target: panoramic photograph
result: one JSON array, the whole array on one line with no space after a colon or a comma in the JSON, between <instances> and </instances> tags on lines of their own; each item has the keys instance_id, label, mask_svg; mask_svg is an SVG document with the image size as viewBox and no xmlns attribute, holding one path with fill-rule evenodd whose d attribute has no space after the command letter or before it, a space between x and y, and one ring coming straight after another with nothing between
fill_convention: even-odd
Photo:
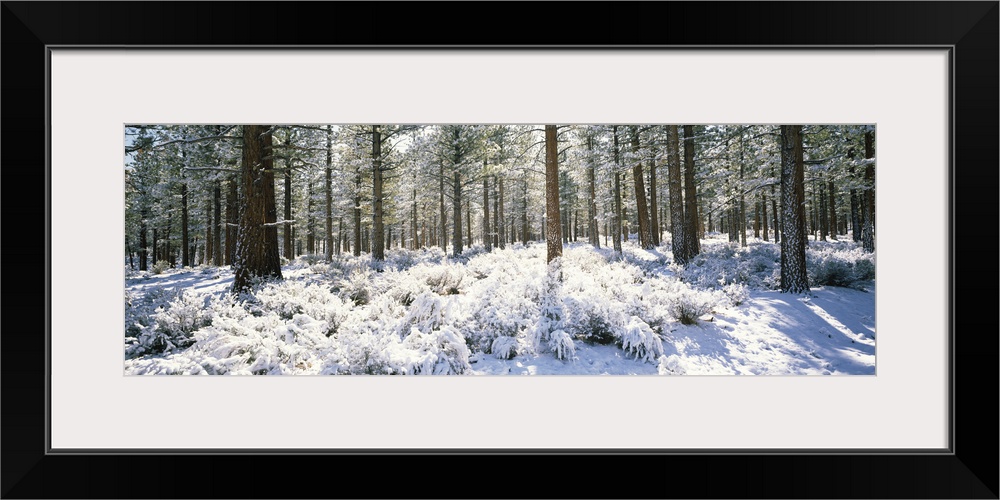
<instances>
[{"instance_id":1,"label":"panoramic photograph","mask_svg":"<svg viewBox=\"0 0 1000 500\"><path fill-rule=\"evenodd\" d=\"M124 126L124 374L133 375L876 375L875 299L875 125L828 124L583 124L561 125L499 124L137 124Z\"/></svg>"}]
</instances>

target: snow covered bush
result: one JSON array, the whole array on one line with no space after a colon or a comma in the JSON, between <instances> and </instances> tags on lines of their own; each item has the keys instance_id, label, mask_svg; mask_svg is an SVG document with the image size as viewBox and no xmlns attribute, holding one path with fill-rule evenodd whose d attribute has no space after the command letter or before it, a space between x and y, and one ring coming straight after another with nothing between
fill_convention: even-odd
<instances>
[{"instance_id":1,"label":"snow covered bush","mask_svg":"<svg viewBox=\"0 0 1000 500\"><path fill-rule=\"evenodd\" d=\"M171 267L169 262L165 260L157 260L151 268L152 274L161 274Z\"/></svg>"},{"instance_id":2,"label":"snow covered bush","mask_svg":"<svg viewBox=\"0 0 1000 500\"><path fill-rule=\"evenodd\" d=\"M864 251L853 242L811 242L806 252L807 271L810 283L815 286L834 286L856 288L861 288L862 282L874 279L875 269L873 254Z\"/></svg>"},{"instance_id":3,"label":"snow covered bush","mask_svg":"<svg viewBox=\"0 0 1000 500\"><path fill-rule=\"evenodd\" d=\"M626 353L630 353L634 355L635 359L641 359L645 361L651 361L655 359L656 355L663 355L663 349L662 341L659 335L653 331L647 323L636 317L632 316L629 321L622 330L621 337L621 347Z\"/></svg>"},{"instance_id":4,"label":"snow covered bush","mask_svg":"<svg viewBox=\"0 0 1000 500\"><path fill-rule=\"evenodd\" d=\"M470 353L462 336L454 327L444 326L439 329L425 332L414 327L400 345L411 352L402 352L399 361L398 374L431 374L436 375L461 374L470 369L469 357Z\"/></svg>"},{"instance_id":5,"label":"snow covered bush","mask_svg":"<svg viewBox=\"0 0 1000 500\"><path fill-rule=\"evenodd\" d=\"M750 295L748 287L744 284L740 283L733 283L722 287L722 292L733 306L739 306L747 300L749 299Z\"/></svg>"},{"instance_id":6,"label":"snow covered bush","mask_svg":"<svg viewBox=\"0 0 1000 500\"><path fill-rule=\"evenodd\" d=\"M370 279L372 275L371 269L358 267L339 281L339 285L334 290L339 292L339 296L346 301L350 301L357 305L363 305L368 304L371 298L371 284Z\"/></svg>"},{"instance_id":7,"label":"snow covered bush","mask_svg":"<svg viewBox=\"0 0 1000 500\"><path fill-rule=\"evenodd\" d=\"M668 303L668 313L683 324L688 325L696 324L699 317L708 313L717 305L717 299L716 295L710 292L696 290L688 288L682 288L675 292L671 297Z\"/></svg>"},{"instance_id":8,"label":"snow covered bush","mask_svg":"<svg viewBox=\"0 0 1000 500\"><path fill-rule=\"evenodd\" d=\"M150 317L152 322L144 326L140 326L134 341L126 349L126 356L131 357L148 354L170 352L186 348L195 341L190 335L195 331L212 323L211 311L206 308L207 296L181 291L164 306L159 306Z\"/></svg>"},{"instance_id":9,"label":"snow covered bush","mask_svg":"<svg viewBox=\"0 0 1000 500\"><path fill-rule=\"evenodd\" d=\"M328 326L326 334L332 335L350 312L352 306L346 303L328 288L319 284L288 280L268 285L260 289L255 295L256 302L255 309L277 313L281 318L287 320L301 314L326 322Z\"/></svg>"}]
</instances>

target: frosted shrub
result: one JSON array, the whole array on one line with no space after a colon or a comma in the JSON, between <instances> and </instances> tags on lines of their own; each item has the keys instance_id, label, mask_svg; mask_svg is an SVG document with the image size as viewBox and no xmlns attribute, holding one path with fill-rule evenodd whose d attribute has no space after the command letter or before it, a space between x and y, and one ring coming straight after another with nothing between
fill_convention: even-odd
<instances>
[{"instance_id":1,"label":"frosted shrub","mask_svg":"<svg viewBox=\"0 0 1000 500\"><path fill-rule=\"evenodd\" d=\"M402 342L402 346L411 352L404 353L399 368L400 374L431 374L436 375L461 374L470 369L469 352L464 339L456 329L449 326L444 327L424 333L414 327L410 333Z\"/></svg>"},{"instance_id":2,"label":"frosted shrub","mask_svg":"<svg viewBox=\"0 0 1000 500\"><path fill-rule=\"evenodd\" d=\"M575 346L572 339L569 334L562 330L557 330L550 333L549 348L557 359L564 360L575 358Z\"/></svg>"},{"instance_id":3,"label":"frosted shrub","mask_svg":"<svg viewBox=\"0 0 1000 500\"><path fill-rule=\"evenodd\" d=\"M875 268L873 255L858 248L854 242L812 242L806 253L807 270L811 285L821 285L860 288L862 284L859 282L874 279Z\"/></svg>"},{"instance_id":4,"label":"frosted shrub","mask_svg":"<svg viewBox=\"0 0 1000 500\"><path fill-rule=\"evenodd\" d=\"M339 295L342 299L353 302L356 305L363 305L368 304L372 296L370 279L372 274L370 269L357 268L339 282L339 287L335 290L339 291Z\"/></svg>"},{"instance_id":5,"label":"frosted shrub","mask_svg":"<svg viewBox=\"0 0 1000 500\"><path fill-rule=\"evenodd\" d=\"M652 330L649 325L637 317L632 316L629 321L622 330L620 341L622 349L627 353L634 354L635 359L641 359L645 361L652 361L656 355L663 355L663 350L662 341L659 335Z\"/></svg>"},{"instance_id":6,"label":"frosted shrub","mask_svg":"<svg viewBox=\"0 0 1000 500\"><path fill-rule=\"evenodd\" d=\"M740 283L735 283L726 285L722 288L722 292L733 306L739 306L749 299L750 294L747 285Z\"/></svg>"},{"instance_id":7,"label":"frosted shrub","mask_svg":"<svg viewBox=\"0 0 1000 500\"><path fill-rule=\"evenodd\" d=\"M454 264L447 264L432 267L426 266L419 266L413 269L416 275L422 277L431 290L440 295L446 295L459 294L465 274L464 266Z\"/></svg>"},{"instance_id":8,"label":"frosted shrub","mask_svg":"<svg viewBox=\"0 0 1000 500\"><path fill-rule=\"evenodd\" d=\"M439 328L445 324L447 303L445 298L430 292L424 292L416 297L408 308L406 314L397 328L402 337L415 328L422 331L430 331Z\"/></svg>"},{"instance_id":9,"label":"frosted shrub","mask_svg":"<svg viewBox=\"0 0 1000 500\"><path fill-rule=\"evenodd\" d=\"M392 268L388 268L383 274L383 278L385 287L385 293L404 306L409 306L414 300L418 296L426 292L430 292L430 287L420 280L415 278L407 272L399 272Z\"/></svg>"},{"instance_id":10,"label":"frosted shrub","mask_svg":"<svg viewBox=\"0 0 1000 500\"><path fill-rule=\"evenodd\" d=\"M157 260L151 268L151 272L154 274L161 274L171 267L169 262L165 260Z\"/></svg>"},{"instance_id":11,"label":"frosted shrub","mask_svg":"<svg viewBox=\"0 0 1000 500\"><path fill-rule=\"evenodd\" d=\"M126 353L127 357L156 353L170 352L186 348L194 342L190 335L196 330L212 323L211 311L205 308L208 297L191 293L182 292L164 306L158 307L151 317L152 323L147 326L142 326L133 345L127 347Z\"/></svg>"},{"instance_id":12,"label":"frosted shrub","mask_svg":"<svg viewBox=\"0 0 1000 500\"><path fill-rule=\"evenodd\" d=\"M326 322L328 327L326 331L328 335L335 333L340 324L351 310L351 306L343 302L339 297L324 286L317 284L309 284L299 281L285 281L267 286L258 291L255 297L261 310L275 312L283 319L288 320L300 314L304 314L312 318Z\"/></svg>"},{"instance_id":13,"label":"frosted shrub","mask_svg":"<svg viewBox=\"0 0 1000 500\"><path fill-rule=\"evenodd\" d=\"M490 348L490 352L499 359L511 359L518 354L518 343L516 338L509 336L500 336L493 339Z\"/></svg>"},{"instance_id":14,"label":"frosted shrub","mask_svg":"<svg viewBox=\"0 0 1000 500\"><path fill-rule=\"evenodd\" d=\"M705 292L686 288L682 288L672 295L670 300L667 305L669 314L679 321L683 324L688 325L696 324L699 317L710 312L717 302L716 296L709 292Z\"/></svg>"}]
</instances>

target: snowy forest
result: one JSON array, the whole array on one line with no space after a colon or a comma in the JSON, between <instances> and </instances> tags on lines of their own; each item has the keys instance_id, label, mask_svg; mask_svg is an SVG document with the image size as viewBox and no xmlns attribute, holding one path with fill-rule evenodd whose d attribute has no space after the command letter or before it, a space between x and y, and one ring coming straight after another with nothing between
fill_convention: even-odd
<instances>
[{"instance_id":1,"label":"snowy forest","mask_svg":"<svg viewBox=\"0 0 1000 500\"><path fill-rule=\"evenodd\" d=\"M185 374L748 375L875 374L875 127L871 125L510 125L393 125L389 124L209 125L126 125L124 132L124 369L126 374Z\"/></svg>"}]
</instances>

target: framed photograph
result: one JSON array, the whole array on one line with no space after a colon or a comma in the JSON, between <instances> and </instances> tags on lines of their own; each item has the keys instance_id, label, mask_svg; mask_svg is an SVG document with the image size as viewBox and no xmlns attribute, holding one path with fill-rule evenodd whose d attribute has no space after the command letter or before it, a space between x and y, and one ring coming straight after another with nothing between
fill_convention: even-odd
<instances>
[{"instance_id":1,"label":"framed photograph","mask_svg":"<svg viewBox=\"0 0 1000 500\"><path fill-rule=\"evenodd\" d=\"M445 21L410 22L450 10L449 4L161 3L119 4L4 2L4 163L9 177L8 230L7 261L39 262L37 241L45 243L44 279L12 275L30 291L9 299L3 361L3 497L300 497L321 483L309 479L251 480L247 470L291 471L315 461L344 473L384 467L411 480L448 475L446 493L403 484L345 486L330 496L532 496L885 497L998 498L996 433L974 422L996 422L996 320L970 306L996 297L994 258L974 252L989 245L965 234L992 230L997 206L998 3L580 4L581 25L491 4L461 4L489 21L452 40L439 39ZM702 260L686 269L665 220L635 208L648 166L661 162L661 188L698 138ZM779 250L753 211L765 184L787 182L761 165L803 169L803 202L812 292L797 300L784 262L760 257ZM245 215L224 205L231 185L250 200L255 187L247 145L263 138L259 151L287 205L261 208L263 236L286 280L257 289ZM354 156L386 162L388 211L378 204L382 169L366 171L365 199L353 178L336 178L328 165ZM585 179L591 162L608 203L558 202ZM540 33L551 22L558 43L489 39L489 26ZM546 296L547 276L496 278L555 258L561 290ZM245 335L237 349L219 324L243 332L271 319L282 344ZM507 208L525 223L507 223L502 180L523 183L523 206ZM476 162L433 161L464 140L476 144ZM516 475L551 474L562 479L541 492L520 488ZM503 149L516 138L537 164L517 171ZM603 288L600 273L642 274L633 287ZM414 309L459 311L431 326ZM627 214L616 213L612 178L622 181ZM564 220L542 217L552 192ZM338 209L374 227L332 222ZM581 226L575 210L594 210L595 226ZM713 258L746 263L741 276ZM252 288L258 298L251 304L230 298ZM27 183L44 186L45 198L24 194ZM322 193L342 197L324 215ZM388 377L416 372L475 376ZM612 33L627 45L606 45L601 34ZM688 19L719 19L696 30ZM220 268L233 242L232 270Z\"/></svg>"}]
</instances>

